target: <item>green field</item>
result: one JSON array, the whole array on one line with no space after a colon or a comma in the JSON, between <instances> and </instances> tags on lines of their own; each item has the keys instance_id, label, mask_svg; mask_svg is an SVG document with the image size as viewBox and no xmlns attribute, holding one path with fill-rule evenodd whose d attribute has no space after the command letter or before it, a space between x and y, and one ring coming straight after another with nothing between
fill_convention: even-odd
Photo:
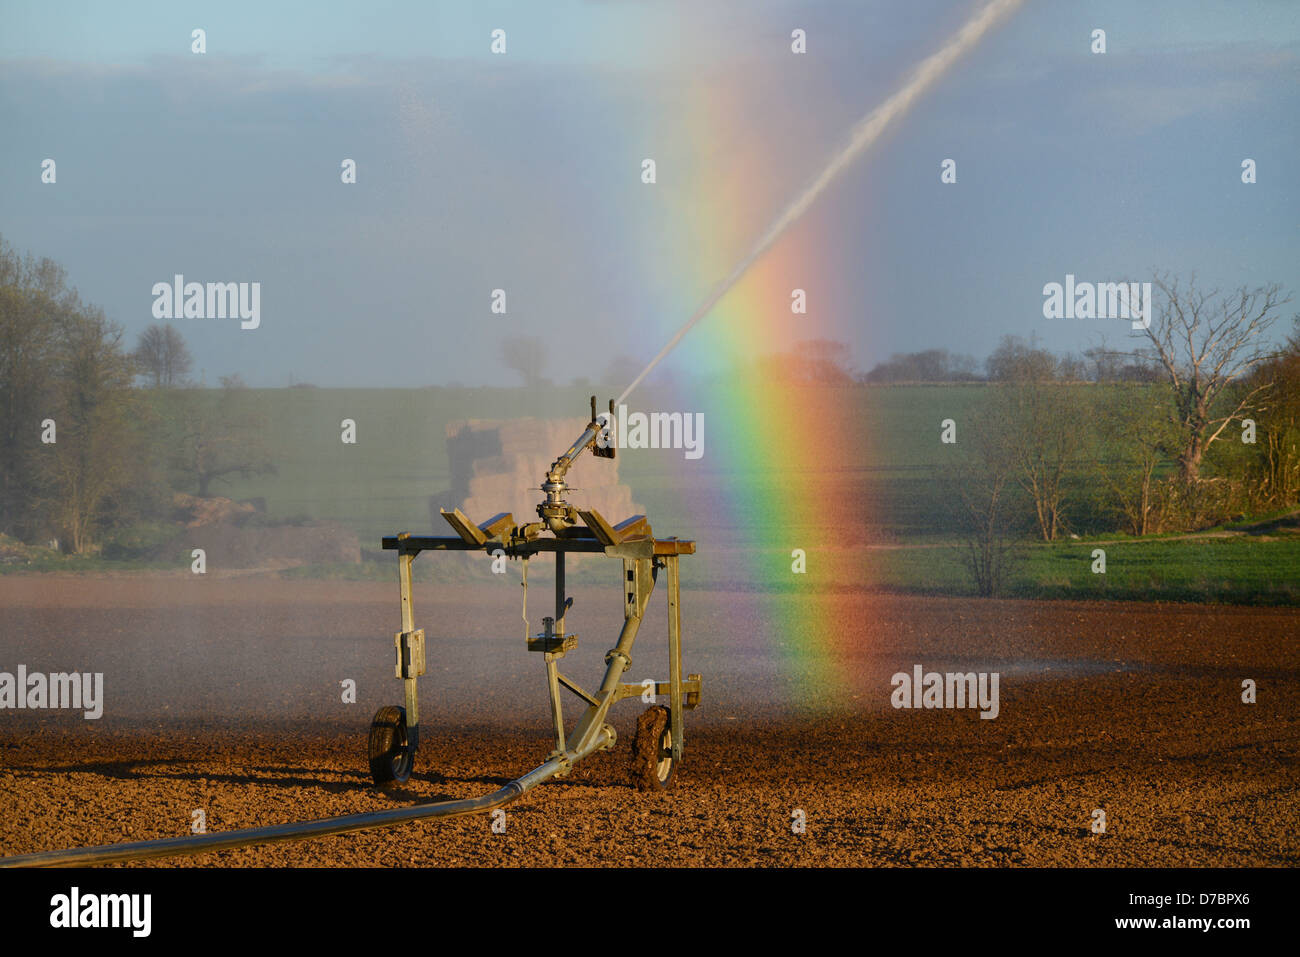
<instances>
[{"instance_id":1,"label":"green field","mask_svg":"<svg viewBox=\"0 0 1300 957\"><path fill-rule=\"evenodd\" d=\"M237 499L264 497L271 516L305 516L342 522L368 541L397 530L429 528L430 498L451 486L444 431L448 422L470 418L572 418L575 438L586 420L584 388L351 390L301 389L249 390L246 398L265 416L267 443L274 451L278 474L216 485L214 492ZM620 475L657 523L667 526L698 519L681 499L683 481L715 484L732 502L760 501L771 496L816 494L814 487L831 480L849 484L845 497L859 503L870 524L889 538L912 542L947 540L952 512L936 476L954 457L954 447L939 444L939 423L947 417L962 422L984 397L985 387L975 386L906 386L824 389L821 404L835 409L835 421L807 423L808 444L789 455L754 456L751 449L733 445L726 421L727 397L718 390L696 390L689 398L691 408L706 414L706 456L688 464L679 457L635 450L620 456ZM830 477L818 469L824 443L848 443L853 472ZM683 399L647 389L636 397L640 408L682 409ZM1081 534L1102 530L1087 525L1093 489L1076 489ZM358 444L343 445L338 424L346 417L358 422ZM1080 386L1079 416L1083 422L1098 387ZM1105 460L1105 449L1090 448L1084 455Z\"/></svg>"},{"instance_id":2,"label":"green field","mask_svg":"<svg viewBox=\"0 0 1300 957\"><path fill-rule=\"evenodd\" d=\"M988 393L982 385L823 388L794 401L779 434L795 423L809 436L806 444L779 456L769 449L757 461L727 426L728 396L717 389L693 389L688 400L648 388L638 394L635 408L703 411L706 419L706 455L687 463L679 455L636 451L619 453L620 475L661 533L693 536L713 559L695 561L690 581L699 585L771 589L873 587L922 592L973 593L955 541L952 508L940 480L955 451L939 442L940 421L953 417L959 428ZM242 391L239 400L261 417L263 442L271 451L277 473L215 484L211 492L238 500L261 498L271 521L329 520L350 528L373 554L381 536L405 530L446 532L430 518L447 501L451 478L445 440L447 423L470 418L564 417L573 421L575 438L586 420L586 394L614 391L600 386L583 388L270 389ZM1293 534L1173 540L1122 541L1106 546L1108 567L1104 576L1090 572L1091 537L1122 538L1107 528L1097 508L1102 490L1080 482L1070 489L1072 528L1082 539L1046 546L1026 542L1007 582L1006 594L1030 597L1078 597L1294 603L1300 574L1300 540ZM867 527L868 541L904 547L846 550L833 514L797 523L789 516L758 511L761 504L802 497L854 503L853 524ZM363 562L360 566L312 566L285 574L388 579L390 563ZM834 562L811 563L806 577L790 576L789 548L836 548ZM1076 406L1082 429L1106 386L1081 385ZM112 562L49 557L28 568L100 568ZM356 420L358 442L350 446L339 440L342 419ZM1083 455L1106 463L1105 444L1094 439ZM813 421L796 418L813 406L826 411Z\"/></svg>"},{"instance_id":3,"label":"green field","mask_svg":"<svg viewBox=\"0 0 1300 957\"><path fill-rule=\"evenodd\" d=\"M1300 537L1263 542L1245 536L1237 538L1218 538L1134 540L1105 546L1106 573L1093 573L1092 543L1026 545L1014 563L1004 593L1012 598L1150 600L1277 605L1300 604ZM881 586L902 591L973 595L975 591L957 549L946 550L937 555L914 549L892 552L876 565L875 577Z\"/></svg>"},{"instance_id":4,"label":"green field","mask_svg":"<svg viewBox=\"0 0 1300 957\"><path fill-rule=\"evenodd\" d=\"M247 391L246 398L266 419L265 439L274 452L277 474L215 484L213 492L236 499L264 498L270 515L284 518L302 516L341 522L368 540L397 530L429 528L430 499L452 484L444 437L447 423L470 418L571 418L575 438L587 419L584 389L418 389L358 390L301 388ZM871 447L873 460L849 478L865 512L884 517L893 534L943 537L945 510L932 473L946 461L938 437L940 419L963 416L981 397L980 387L839 388L833 400L842 418L812 429L809 448L788 460L746 461L745 451L730 447L725 416L726 396L706 390L693 394L691 408L705 413L707 454L689 466L693 475L724 486L728 496L738 501L755 500L768 487L800 489L808 484L807 472L817 475L816 443L831 441ZM631 486L635 497L660 524L669 525L692 518L680 499L683 461L677 456L631 451L620 456L620 477ZM682 409L682 400L647 389L638 395L638 408ZM358 422L358 444L342 444L339 423L346 417Z\"/></svg>"}]
</instances>

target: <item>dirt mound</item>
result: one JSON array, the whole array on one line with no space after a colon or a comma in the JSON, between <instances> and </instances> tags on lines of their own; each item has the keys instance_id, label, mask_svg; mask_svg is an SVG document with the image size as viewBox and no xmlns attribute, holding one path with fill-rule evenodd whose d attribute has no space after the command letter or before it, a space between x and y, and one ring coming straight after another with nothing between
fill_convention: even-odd
<instances>
[{"instance_id":1,"label":"dirt mound","mask_svg":"<svg viewBox=\"0 0 1300 957\"><path fill-rule=\"evenodd\" d=\"M255 513L258 509L252 504L237 503L230 499L221 497L202 497L181 493L175 493L172 500L177 519L190 528L195 528L210 525Z\"/></svg>"}]
</instances>

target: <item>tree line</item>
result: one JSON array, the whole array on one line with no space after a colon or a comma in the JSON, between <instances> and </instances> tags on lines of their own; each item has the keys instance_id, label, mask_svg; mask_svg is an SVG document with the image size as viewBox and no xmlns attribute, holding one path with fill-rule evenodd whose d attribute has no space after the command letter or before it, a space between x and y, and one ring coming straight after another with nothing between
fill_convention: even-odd
<instances>
[{"instance_id":1,"label":"tree line","mask_svg":"<svg viewBox=\"0 0 1300 957\"><path fill-rule=\"evenodd\" d=\"M957 527L971 545L972 567L981 591L995 589L1010 544L1027 536L1055 542L1064 535L1112 530L1138 535L1203 527L1234 517L1297 504L1300 499L1300 327L1278 346L1267 336L1289 299L1276 284L1221 292L1161 275L1155 316L1136 347L1122 351L1101 346L1078 355L1057 356L1033 342L1007 335L983 363L941 350L896 355L862 375L850 371L847 345L829 340L807 340L785 354L761 358L755 371L787 384L850 386L889 382L982 382L982 403L959 425L955 466L945 471ZM80 298L57 262L19 255L0 236L0 533L30 543L58 540L66 552L95 552L111 529L175 518L177 491L210 496L224 479L274 472L261 412L237 376L222 378L220 390L196 388L188 378L193 362L182 338L172 326L151 326L129 351L120 326ZM504 358L538 383L539 351L524 343ZM609 369L612 379L627 379L639 364L619 356Z\"/></svg>"},{"instance_id":2,"label":"tree line","mask_svg":"<svg viewBox=\"0 0 1300 957\"><path fill-rule=\"evenodd\" d=\"M271 470L270 454L258 437L261 430L256 410L241 398L239 377L223 379L221 391L195 389L186 378L193 363L181 336L170 326L154 326L144 332L134 350L127 350L122 327L108 319L101 308L82 302L60 265L48 258L21 256L0 236L0 534L29 543L58 542L62 550L78 554L97 552L107 531L143 521L172 519L178 489L207 495L213 482L232 473L250 474ZM137 378L154 388L136 388Z\"/></svg>"},{"instance_id":3,"label":"tree line","mask_svg":"<svg viewBox=\"0 0 1300 957\"><path fill-rule=\"evenodd\" d=\"M1154 318L1126 349L1099 345L1077 354L1057 355L1030 339L1007 334L984 361L942 349L894 354L865 373L854 372L847 343L822 339L801 342L787 352L760 357L745 372L779 384L843 387L912 384L972 384L980 387L974 413L954 425L954 464L938 473L946 502L954 503L954 529L965 543L967 563L981 594L994 594L1005 575L1007 558L1024 539L1053 542L1072 534L1122 533L1136 536L1201 529L1234 519L1300 505L1300 315L1291 336L1278 344L1268 336L1290 298L1277 283L1219 291L1164 273L1153 278Z\"/></svg>"},{"instance_id":4,"label":"tree line","mask_svg":"<svg viewBox=\"0 0 1300 957\"><path fill-rule=\"evenodd\" d=\"M1154 285L1160 296L1151 326L1142 332L1139 346L1126 352L1099 350L1093 379L1079 378L1079 362L1006 338L987 364L990 380L984 402L965 425L960 466L944 479L959 510L959 522L967 547L967 563L981 594L996 593L1017 541L1029 537L1052 543L1067 534L1117 532L1135 535L1189 531L1300 504L1300 317L1295 318L1295 332L1278 345L1266 336L1289 299L1276 284L1226 291L1198 289L1195 283L1161 275Z\"/></svg>"}]
</instances>

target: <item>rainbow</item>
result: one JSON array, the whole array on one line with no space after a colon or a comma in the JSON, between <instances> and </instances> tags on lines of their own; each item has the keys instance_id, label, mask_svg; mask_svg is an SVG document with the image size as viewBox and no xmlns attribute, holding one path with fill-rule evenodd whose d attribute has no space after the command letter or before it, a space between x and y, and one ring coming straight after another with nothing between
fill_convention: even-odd
<instances>
[{"instance_id":1,"label":"rainbow","mask_svg":"<svg viewBox=\"0 0 1300 957\"><path fill-rule=\"evenodd\" d=\"M716 558L728 562L729 578L756 588L744 596L761 623L759 638L784 682L785 701L801 709L817 710L854 692L852 673L841 667L861 641L862 595L836 589L830 573L837 564L860 560L861 555L836 546L846 538L861 539L872 517L844 477L868 465L867 451L859 442L847 441L840 428L847 410L841 390L774 380L757 361L739 366L701 398L713 416L707 465L727 487L719 514L691 516L697 527L726 526ZM782 351L794 318L790 310L792 276L800 276L799 288L815 290L818 284L805 267L815 260L815 243L794 241L778 249L721 303L702 342L704 351L741 357L754 352L754 344L772 344L758 355Z\"/></svg>"},{"instance_id":2,"label":"rainbow","mask_svg":"<svg viewBox=\"0 0 1300 957\"><path fill-rule=\"evenodd\" d=\"M673 361L692 383L673 393L672 409L707 409L709 427L704 461L682 465L710 473L706 484L726 489L718 500L683 497L684 526L697 536L712 579L720 577L741 592L735 596L762 625L742 639L768 657L781 682L783 702L793 711L820 710L861 690L842 664L862 642L863 595L836 586L828 572L833 564L857 559L836 543L863 535L861 527L874 521L843 478L868 464L864 443L843 434L847 408L840 390L773 381L762 369L760 359L788 351L805 339L845 337L818 302L834 280L817 231L798 228L777 244L720 300ZM684 223L708 221L708 229L691 229L677 293L667 298L668 316L687 315L762 225L753 211L753 195L779 195L782 184L765 180L766 169L723 170L701 164L680 189L680 206L665 210L666 228L680 234ZM806 315L792 313L792 289L805 289L811 304ZM806 573L793 572L796 548L805 553ZM762 156L758 149L742 151L744 155Z\"/></svg>"},{"instance_id":3,"label":"rainbow","mask_svg":"<svg viewBox=\"0 0 1300 957\"><path fill-rule=\"evenodd\" d=\"M755 582L764 642L778 660L790 703L817 711L853 695L854 671L840 665L861 649L868 606L854 590L836 587L816 566L859 561L852 551L831 552L833 544L860 541L873 518L850 484L832 478L867 466L871 453L862 441L845 440L856 433L837 427L845 417L834 390L779 382L752 361L756 354L781 352L798 339L835 338L831 322L791 312L792 290L826 288L825 264L832 260L802 218L833 182L1003 17L1013 12L1022 0L991 0L936 52L921 62L898 90L856 123L847 142L769 224L752 220L759 198L773 193L770 170L700 167L685 179L668 235L707 236L706 247L689 249L688 285L710 290L704 298L682 303L681 314L690 316L619 399L619 403L708 314L711 322L694 334L692 353L738 358L714 411L727 424L719 463L716 427L711 454L732 485L723 506L727 527L736 533L732 558L745 582ZM763 157L762 147L747 151L736 139L730 102L715 98L697 116L699 142L709 143L721 129L733 154ZM806 553L807 571L799 575L793 568L795 549Z\"/></svg>"}]
</instances>

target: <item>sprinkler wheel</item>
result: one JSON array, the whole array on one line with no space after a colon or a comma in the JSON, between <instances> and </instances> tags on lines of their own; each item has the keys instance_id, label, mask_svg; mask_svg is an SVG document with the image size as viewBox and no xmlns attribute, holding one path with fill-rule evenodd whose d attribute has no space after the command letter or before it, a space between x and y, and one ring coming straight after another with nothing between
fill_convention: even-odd
<instances>
[{"instance_id":1,"label":"sprinkler wheel","mask_svg":"<svg viewBox=\"0 0 1300 957\"><path fill-rule=\"evenodd\" d=\"M407 781L412 770L414 757L409 746L407 735L406 712L402 706L384 706L377 711L372 721L368 740L369 762L372 777L376 785L381 786L394 782L403 783Z\"/></svg>"},{"instance_id":2,"label":"sprinkler wheel","mask_svg":"<svg viewBox=\"0 0 1300 957\"><path fill-rule=\"evenodd\" d=\"M661 791L669 789L672 785L676 768L672 755L672 730L669 709L664 706L652 706L638 717L633 744L631 775L634 786L640 791Z\"/></svg>"}]
</instances>

